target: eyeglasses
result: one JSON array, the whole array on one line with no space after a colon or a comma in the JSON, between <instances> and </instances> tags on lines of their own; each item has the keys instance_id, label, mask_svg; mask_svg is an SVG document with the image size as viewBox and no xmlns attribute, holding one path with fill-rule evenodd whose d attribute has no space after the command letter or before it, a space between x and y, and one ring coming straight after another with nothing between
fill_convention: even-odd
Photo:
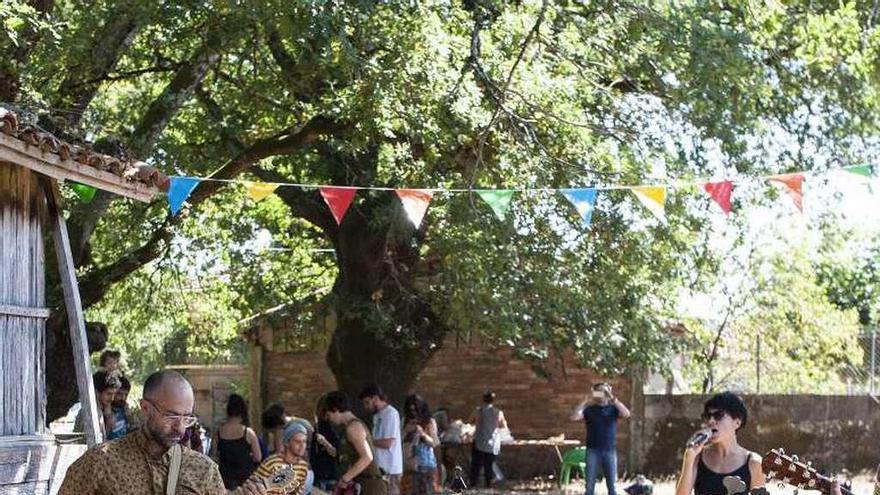
<instances>
[{"instance_id":1,"label":"eyeglasses","mask_svg":"<svg viewBox=\"0 0 880 495\"><path fill-rule=\"evenodd\" d=\"M162 416L163 420L169 423L178 423L187 428L191 427L197 423L198 419L195 415L190 414L184 415L170 413L159 405L154 401L145 397L144 400L152 405Z\"/></svg>"},{"instance_id":2,"label":"eyeglasses","mask_svg":"<svg viewBox=\"0 0 880 495\"><path fill-rule=\"evenodd\" d=\"M727 412L722 410L717 410L713 411L707 411L702 414L700 418L704 421L708 421L710 418L716 421L721 421L727 414Z\"/></svg>"}]
</instances>

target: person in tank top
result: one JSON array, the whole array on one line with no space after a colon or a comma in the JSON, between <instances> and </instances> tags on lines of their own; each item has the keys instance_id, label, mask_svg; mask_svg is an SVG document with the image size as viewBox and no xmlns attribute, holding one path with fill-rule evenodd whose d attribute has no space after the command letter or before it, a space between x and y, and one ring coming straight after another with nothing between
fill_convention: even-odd
<instances>
[{"instance_id":1,"label":"person in tank top","mask_svg":"<svg viewBox=\"0 0 880 495\"><path fill-rule=\"evenodd\" d=\"M219 468L225 487L230 490L237 488L252 474L256 467L262 460L262 456L257 437L255 433L248 425L247 404L239 394L230 394L227 405L227 420L218 428L212 450L212 457L218 461Z\"/></svg>"},{"instance_id":2,"label":"person in tank top","mask_svg":"<svg viewBox=\"0 0 880 495\"><path fill-rule=\"evenodd\" d=\"M747 410L741 399L731 392L724 392L714 396L705 403L703 413L701 417L704 427L711 429L711 435L705 442L685 448L682 467L676 486L676 495L736 495L747 494L750 490L764 486L765 479L761 466L761 457L739 445L737 439L737 431L747 424ZM741 482L737 482L734 478L738 478Z\"/></svg>"},{"instance_id":3,"label":"person in tank top","mask_svg":"<svg viewBox=\"0 0 880 495\"><path fill-rule=\"evenodd\" d=\"M352 413L348 396L344 392L338 391L328 393L323 399L324 416L332 424L344 429L337 452L337 457L342 474L337 484L337 488L345 488L356 482L361 488L360 495L388 495L388 483L375 461L375 449L370 431L365 424Z\"/></svg>"},{"instance_id":4,"label":"person in tank top","mask_svg":"<svg viewBox=\"0 0 880 495\"><path fill-rule=\"evenodd\" d=\"M496 445L495 433L498 428L509 428L503 411L494 406L495 394L488 390L483 396L483 405L475 409L468 422L476 424L471 452L470 481L470 486L475 489L482 469L486 487L490 487L495 477L493 467L500 445Z\"/></svg>"}]
</instances>

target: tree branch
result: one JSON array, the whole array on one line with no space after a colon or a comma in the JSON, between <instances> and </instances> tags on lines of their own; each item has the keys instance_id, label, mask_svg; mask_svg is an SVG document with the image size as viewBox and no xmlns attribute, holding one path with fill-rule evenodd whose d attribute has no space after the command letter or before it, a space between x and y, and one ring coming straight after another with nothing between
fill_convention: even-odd
<instances>
[{"instance_id":1,"label":"tree branch","mask_svg":"<svg viewBox=\"0 0 880 495\"><path fill-rule=\"evenodd\" d=\"M287 85L293 92L295 97L302 102L312 102L320 92L321 88L311 88L310 92L304 89L304 82L308 77L314 75L309 71L305 71L285 49L279 32L274 26L266 25L266 43L272 57L280 69L281 74Z\"/></svg>"},{"instance_id":2,"label":"tree branch","mask_svg":"<svg viewBox=\"0 0 880 495\"><path fill-rule=\"evenodd\" d=\"M21 71L26 65L30 54L39 41L42 33L39 28L28 21L23 28L17 44L11 42L3 44L4 60L0 62L0 101L11 103L17 99L21 84ZM46 19L54 7L54 0L29 0L28 4L36 10L39 18Z\"/></svg>"},{"instance_id":3,"label":"tree branch","mask_svg":"<svg viewBox=\"0 0 880 495\"><path fill-rule=\"evenodd\" d=\"M99 26L98 31L92 38L94 42L84 62L71 70L62 82L56 96L51 103L53 107L73 111L64 116L70 127L76 127L81 119L81 114L88 106L97 93L101 82L115 67L123 53L131 44L143 22L135 11L127 7L124 2L117 9L116 14L110 16L108 23ZM84 83L85 80L96 80L92 84Z\"/></svg>"},{"instance_id":4,"label":"tree branch","mask_svg":"<svg viewBox=\"0 0 880 495\"><path fill-rule=\"evenodd\" d=\"M210 176L215 179L232 179L256 162L271 156L290 154L312 144L324 135L337 133L346 126L323 116L319 115L300 126L286 130L274 136L257 141L237 156L226 163L216 172ZM226 184L221 182L206 181L199 184L190 197L188 203L197 204L214 193Z\"/></svg>"},{"instance_id":5,"label":"tree branch","mask_svg":"<svg viewBox=\"0 0 880 495\"><path fill-rule=\"evenodd\" d=\"M90 270L80 278L80 286L88 289L83 296L83 307L86 308L100 301L112 284L121 280L156 258L164 251L173 235L172 228L180 223L183 216L179 215L173 217L169 215L143 245L108 265ZM341 126L328 119L319 116L313 119L300 128L257 141L237 155L210 177L218 179L232 179L256 162L272 156L289 154L309 146L321 136L339 130ZM208 181L201 183L187 201L191 206L195 206L218 192L225 183Z\"/></svg>"},{"instance_id":6,"label":"tree branch","mask_svg":"<svg viewBox=\"0 0 880 495\"><path fill-rule=\"evenodd\" d=\"M306 220L319 228L335 242L338 229L336 222L323 200L318 191L308 191L294 187L279 188L275 194L281 198L295 216ZM265 182L286 182L286 178L276 172L258 167L252 167L251 172Z\"/></svg>"},{"instance_id":7,"label":"tree branch","mask_svg":"<svg viewBox=\"0 0 880 495\"><path fill-rule=\"evenodd\" d=\"M210 69L214 67L219 60L223 40L220 27L213 27L207 34L203 43L196 51L187 63L181 65L170 82L159 96L153 101L133 133L129 143L132 155L138 157L147 156L158 138L173 118L191 97Z\"/></svg>"},{"instance_id":8,"label":"tree branch","mask_svg":"<svg viewBox=\"0 0 880 495\"><path fill-rule=\"evenodd\" d=\"M179 112L185 103L189 100L208 72L219 60L218 46L222 46L219 37L220 28L212 28L208 33L201 47L197 49L187 62L180 65L171 80L160 95L153 101L129 139L126 154L137 157L148 156L153 146L170 122ZM90 262L88 254L88 242L98 222L116 197L100 189L91 203L77 205L72 215L70 224L71 238L76 241L74 245L74 258L81 267Z\"/></svg>"},{"instance_id":9,"label":"tree branch","mask_svg":"<svg viewBox=\"0 0 880 495\"><path fill-rule=\"evenodd\" d=\"M71 88L72 89L82 86L98 84L108 81L116 81L128 79L137 76L150 73L170 72L179 69L183 63L173 63L171 64L162 64L144 68L128 71L118 72L112 75L109 74L102 77L98 77L91 79L75 83Z\"/></svg>"}]
</instances>

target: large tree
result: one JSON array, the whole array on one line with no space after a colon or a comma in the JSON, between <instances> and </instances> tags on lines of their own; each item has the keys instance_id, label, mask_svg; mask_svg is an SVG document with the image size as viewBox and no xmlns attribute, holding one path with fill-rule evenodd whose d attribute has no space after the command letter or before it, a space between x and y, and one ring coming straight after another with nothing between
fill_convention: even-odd
<instances>
[{"instance_id":1,"label":"large tree","mask_svg":"<svg viewBox=\"0 0 880 495\"><path fill-rule=\"evenodd\" d=\"M5 101L44 110L41 124L64 136L93 137L98 148L151 161L168 173L284 182L399 187L570 187L812 167L816 156L832 156L845 163L859 158L861 138L876 129L877 10L858 2L719 2L673 3L467 0L459 2L307 1L222 2L58 1L5 2L0 10L11 57L0 66ZM363 193L339 227L315 190L283 187L272 202L253 206L225 182L204 182L195 191L184 214L170 218L160 200L146 208L101 195L93 203L71 207L70 224L85 306L103 302L115 308L144 306L169 287L151 284L155 274L203 268L222 288L224 308L244 315L307 296L321 301L315 307L333 316L327 360L341 387L352 392L365 381L379 380L400 397L450 332L471 331L540 359L571 346L587 365L610 371L659 363L669 344L659 321L669 307L665 292L707 261L687 247L699 230L706 200L677 195L668 206L670 221L662 224L643 218L623 191L604 195L592 228L584 231L559 198L537 191L519 196L508 221L496 222L472 194L437 198L425 222L414 230L391 193ZM61 413L75 396L63 312L57 309L48 323L50 415ZM275 246L290 248L284 263L257 258L238 247L257 231L270 231ZM195 329L208 310L184 303L174 321ZM217 254L218 267L198 257L195 265L180 263L186 250ZM802 144L794 151L766 158L781 136ZM308 247L332 247L335 258L309 254ZM163 316L142 309L135 326Z\"/></svg>"}]
</instances>

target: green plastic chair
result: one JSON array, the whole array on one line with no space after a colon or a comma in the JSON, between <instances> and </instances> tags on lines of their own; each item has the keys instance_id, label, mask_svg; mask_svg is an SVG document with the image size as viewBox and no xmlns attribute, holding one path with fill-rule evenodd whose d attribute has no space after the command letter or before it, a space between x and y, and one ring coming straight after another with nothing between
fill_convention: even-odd
<instances>
[{"instance_id":1,"label":"green plastic chair","mask_svg":"<svg viewBox=\"0 0 880 495\"><path fill-rule=\"evenodd\" d=\"M579 470L581 477L585 479L586 457L586 447L577 447L564 453L560 470L560 474L558 480L560 486L566 485L570 482L571 472L573 468Z\"/></svg>"}]
</instances>

